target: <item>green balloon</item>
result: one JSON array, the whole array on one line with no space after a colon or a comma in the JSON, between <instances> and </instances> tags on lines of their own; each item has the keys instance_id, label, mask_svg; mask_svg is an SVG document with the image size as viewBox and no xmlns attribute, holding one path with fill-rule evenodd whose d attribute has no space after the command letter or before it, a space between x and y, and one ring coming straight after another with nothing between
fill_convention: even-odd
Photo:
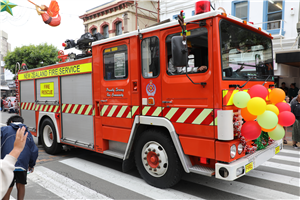
<instances>
[{"instance_id":1,"label":"green balloon","mask_svg":"<svg viewBox=\"0 0 300 200\"><path fill-rule=\"evenodd\" d=\"M251 98L249 94L248 93L243 91L240 91L236 93L233 97L233 102L235 106L239 108L243 108L247 107L247 104L248 102Z\"/></svg>"},{"instance_id":2,"label":"green balloon","mask_svg":"<svg viewBox=\"0 0 300 200\"><path fill-rule=\"evenodd\" d=\"M260 126L265 129L271 129L275 127L278 123L278 119L277 115L274 112L267 110L262 114L257 116L257 121Z\"/></svg>"},{"instance_id":3,"label":"green balloon","mask_svg":"<svg viewBox=\"0 0 300 200\"><path fill-rule=\"evenodd\" d=\"M285 130L284 129L281 125L278 124L276 128L272 131L268 133L270 138L274 140L279 140L283 138L285 134Z\"/></svg>"}]
</instances>

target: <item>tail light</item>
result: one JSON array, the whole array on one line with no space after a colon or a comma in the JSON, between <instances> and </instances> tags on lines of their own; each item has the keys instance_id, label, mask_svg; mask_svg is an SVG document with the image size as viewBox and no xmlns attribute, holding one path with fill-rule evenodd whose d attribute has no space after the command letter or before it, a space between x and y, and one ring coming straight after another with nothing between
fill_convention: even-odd
<instances>
[{"instance_id":1,"label":"tail light","mask_svg":"<svg viewBox=\"0 0 300 200\"><path fill-rule=\"evenodd\" d=\"M210 10L210 1L203 0L201 1L196 2L195 7L195 13L197 14L206 13L204 12L209 12Z\"/></svg>"}]
</instances>

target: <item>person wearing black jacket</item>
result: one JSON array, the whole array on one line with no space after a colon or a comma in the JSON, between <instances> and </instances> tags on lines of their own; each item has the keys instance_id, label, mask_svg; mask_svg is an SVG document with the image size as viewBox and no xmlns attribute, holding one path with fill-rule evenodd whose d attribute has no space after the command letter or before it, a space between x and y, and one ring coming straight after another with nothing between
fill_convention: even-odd
<instances>
[{"instance_id":1,"label":"person wearing black jacket","mask_svg":"<svg viewBox=\"0 0 300 200\"><path fill-rule=\"evenodd\" d=\"M292 135L293 145L294 148L298 149L297 143L300 142L300 94L298 94L297 99L292 102L291 103L291 110L293 114L294 114L296 119L294 124L293 125Z\"/></svg>"}]
</instances>

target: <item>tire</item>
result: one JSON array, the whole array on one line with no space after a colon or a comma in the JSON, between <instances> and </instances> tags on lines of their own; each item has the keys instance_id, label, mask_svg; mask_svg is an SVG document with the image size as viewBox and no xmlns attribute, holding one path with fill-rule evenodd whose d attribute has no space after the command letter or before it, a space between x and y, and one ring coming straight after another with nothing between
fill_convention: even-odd
<instances>
[{"instance_id":1,"label":"tire","mask_svg":"<svg viewBox=\"0 0 300 200\"><path fill-rule=\"evenodd\" d=\"M40 132L41 140L44 150L48 153L53 155L59 153L62 149L62 145L58 143L57 142L57 136L55 127L52 121L48 118L46 118L41 124Z\"/></svg>"},{"instance_id":2,"label":"tire","mask_svg":"<svg viewBox=\"0 0 300 200\"><path fill-rule=\"evenodd\" d=\"M184 172L183 168L174 146L171 138L160 129L149 129L144 132L139 138L135 146L135 157L136 165L140 174L145 181L149 184L156 187L161 188L168 188L174 185L179 182Z\"/></svg>"}]
</instances>

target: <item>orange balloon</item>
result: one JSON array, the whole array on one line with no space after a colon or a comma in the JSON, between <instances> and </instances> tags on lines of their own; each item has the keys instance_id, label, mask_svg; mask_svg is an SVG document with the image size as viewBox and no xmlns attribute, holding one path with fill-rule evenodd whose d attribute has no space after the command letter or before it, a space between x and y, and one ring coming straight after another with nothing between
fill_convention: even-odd
<instances>
[{"instance_id":1,"label":"orange balloon","mask_svg":"<svg viewBox=\"0 0 300 200\"><path fill-rule=\"evenodd\" d=\"M279 88L276 88L272 90L269 94L269 100L274 104L281 102L285 99L285 95L286 96L284 91L283 90Z\"/></svg>"},{"instance_id":2,"label":"orange balloon","mask_svg":"<svg viewBox=\"0 0 300 200\"><path fill-rule=\"evenodd\" d=\"M267 132L269 132L275 130L275 129L277 126L277 124L274 128L270 129L265 129L261 127L262 131Z\"/></svg>"},{"instance_id":3,"label":"orange balloon","mask_svg":"<svg viewBox=\"0 0 300 200\"><path fill-rule=\"evenodd\" d=\"M247 107L241 109L241 114L245 121L252 121L256 119L258 117L254 115L253 115L250 113L249 112L247 108Z\"/></svg>"}]
</instances>

